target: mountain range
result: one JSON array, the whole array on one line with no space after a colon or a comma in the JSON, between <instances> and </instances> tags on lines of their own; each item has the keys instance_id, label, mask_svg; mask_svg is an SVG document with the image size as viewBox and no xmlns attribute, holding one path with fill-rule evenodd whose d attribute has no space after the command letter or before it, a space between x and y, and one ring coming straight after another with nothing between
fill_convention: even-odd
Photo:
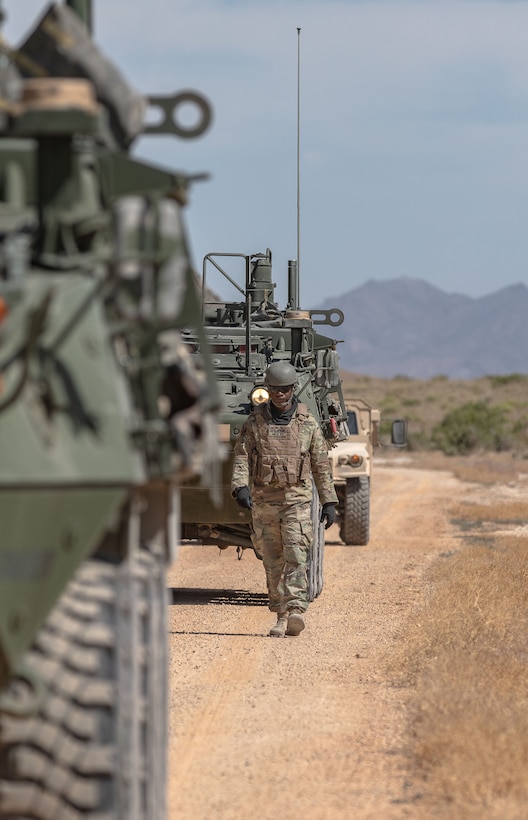
<instances>
[{"instance_id":1,"label":"mountain range","mask_svg":"<svg viewBox=\"0 0 528 820\"><path fill-rule=\"evenodd\" d=\"M326 300L318 309L327 310L338 307L346 317L340 327L320 326L320 332L343 342L337 346L341 368L353 372L386 378L402 375L418 379L427 379L442 375L455 379L470 379L488 375L500 375L514 373L528 373L528 288L522 284L511 285L491 294L477 298L445 292L422 280L404 277L390 280L372 280L337 297Z\"/></svg>"}]
</instances>

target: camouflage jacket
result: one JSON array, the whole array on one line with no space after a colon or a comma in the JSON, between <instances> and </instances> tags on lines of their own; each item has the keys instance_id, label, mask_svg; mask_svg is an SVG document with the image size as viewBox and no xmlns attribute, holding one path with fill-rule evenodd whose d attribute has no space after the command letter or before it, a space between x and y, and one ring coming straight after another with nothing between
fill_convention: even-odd
<instances>
[{"instance_id":1,"label":"camouflage jacket","mask_svg":"<svg viewBox=\"0 0 528 820\"><path fill-rule=\"evenodd\" d=\"M300 403L288 425L278 425L273 422L267 405L256 408L243 425L234 450L234 459L231 488L233 493L242 486L249 486L255 501L274 501L290 504L310 502L312 495L312 475L315 482L321 504L337 502L328 454L328 448L316 420L305 405Z\"/></svg>"}]
</instances>

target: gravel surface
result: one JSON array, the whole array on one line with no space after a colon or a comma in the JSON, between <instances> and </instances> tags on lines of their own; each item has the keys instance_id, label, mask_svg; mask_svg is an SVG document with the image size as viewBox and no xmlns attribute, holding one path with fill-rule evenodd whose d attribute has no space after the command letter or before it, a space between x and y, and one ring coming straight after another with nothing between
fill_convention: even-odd
<instances>
[{"instance_id":1,"label":"gravel surface","mask_svg":"<svg viewBox=\"0 0 528 820\"><path fill-rule=\"evenodd\" d=\"M335 525L328 531L325 552L325 585L321 596L309 607L306 630L297 638L268 638L268 631L275 619L268 609L262 565L249 550L239 562L234 547L220 552L216 547L183 546L169 572L170 690L169 819L175 820L244 820L254 814L261 820L283 817L394 820L423 817L406 768L404 749L406 690L391 687L382 670L395 632L423 593L421 578L425 568L440 553L454 548L456 537L448 518L448 506L466 487L447 472L376 467L373 478L371 512L371 541L367 547L343 547Z\"/></svg>"}]
</instances>

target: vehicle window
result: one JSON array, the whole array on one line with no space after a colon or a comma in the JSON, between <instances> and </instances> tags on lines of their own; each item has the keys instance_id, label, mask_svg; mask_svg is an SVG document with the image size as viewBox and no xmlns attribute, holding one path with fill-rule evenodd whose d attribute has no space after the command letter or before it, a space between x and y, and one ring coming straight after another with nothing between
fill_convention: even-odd
<instances>
[{"instance_id":1,"label":"vehicle window","mask_svg":"<svg viewBox=\"0 0 528 820\"><path fill-rule=\"evenodd\" d=\"M354 435L358 434L358 430L357 419L355 411L347 411L347 421L350 434Z\"/></svg>"}]
</instances>

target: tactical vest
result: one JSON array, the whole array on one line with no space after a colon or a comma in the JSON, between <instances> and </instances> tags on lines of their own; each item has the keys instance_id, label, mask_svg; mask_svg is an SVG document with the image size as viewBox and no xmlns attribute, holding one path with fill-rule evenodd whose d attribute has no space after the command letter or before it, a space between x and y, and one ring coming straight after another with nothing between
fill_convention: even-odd
<instances>
[{"instance_id":1,"label":"tactical vest","mask_svg":"<svg viewBox=\"0 0 528 820\"><path fill-rule=\"evenodd\" d=\"M264 406L257 408L254 412L257 427L256 444L256 451L251 456L251 472L256 485L273 485L281 487L295 485L311 476L309 452L301 452L301 426L308 417L308 409L305 404L299 403L296 413L287 425L276 425L271 421L268 408Z\"/></svg>"}]
</instances>

